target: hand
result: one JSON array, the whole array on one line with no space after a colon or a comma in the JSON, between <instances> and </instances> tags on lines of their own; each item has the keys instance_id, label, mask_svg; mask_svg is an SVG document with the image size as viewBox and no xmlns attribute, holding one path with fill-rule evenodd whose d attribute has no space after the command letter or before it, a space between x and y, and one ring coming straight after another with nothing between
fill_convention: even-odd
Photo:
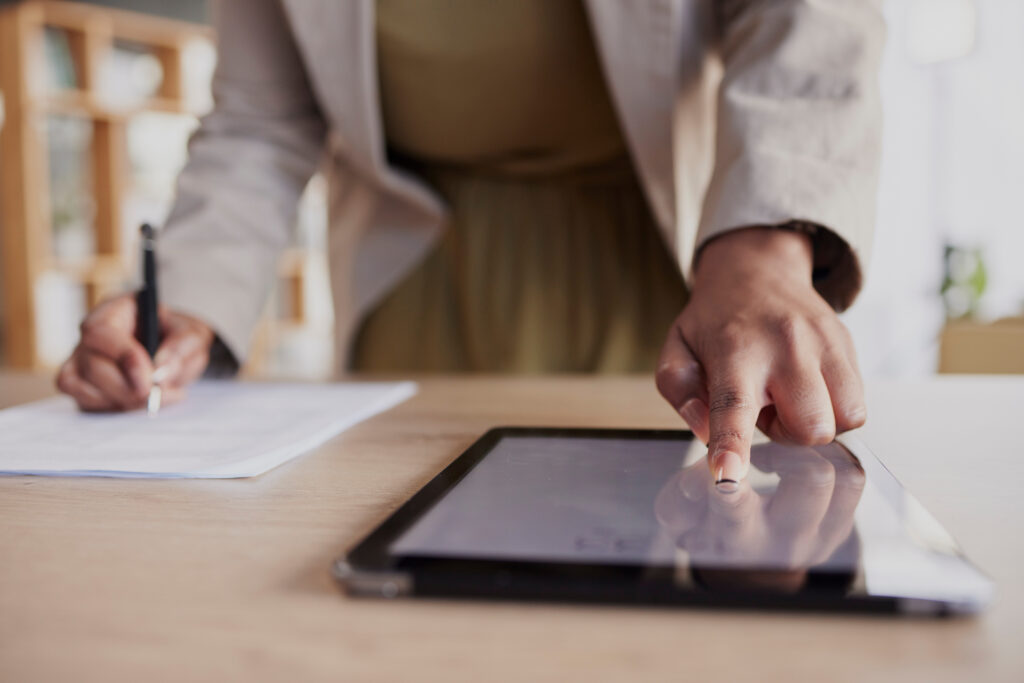
<instances>
[{"instance_id":1,"label":"hand","mask_svg":"<svg viewBox=\"0 0 1024 683\"><path fill-rule=\"evenodd\" d=\"M81 324L81 338L70 357L60 368L56 380L58 389L74 398L80 409L87 411L109 411L130 410L143 407L154 382L161 385L163 403L171 403L183 398L186 386L200 376L208 363L209 351L214 335L208 326L195 318L162 308L158 311L162 342L153 360L135 337L137 310L134 294L127 294L107 300L90 313Z\"/></svg>"},{"instance_id":2,"label":"hand","mask_svg":"<svg viewBox=\"0 0 1024 683\"><path fill-rule=\"evenodd\" d=\"M835 557L853 530L855 512L865 484L865 475L858 461L841 446L835 443L810 449L766 443L752 448L752 463L759 471L778 474L779 482L773 491L761 492L743 480L732 493L724 493L715 486L707 468L701 462L677 473L662 489L655 502L655 517L677 546L688 552L690 565L708 588L753 588L787 592L797 591L805 584L809 570L816 567L835 574L848 573L856 558Z\"/></svg>"},{"instance_id":3,"label":"hand","mask_svg":"<svg viewBox=\"0 0 1024 683\"><path fill-rule=\"evenodd\" d=\"M755 425L774 440L809 446L831 442L837 433L861 426L867 414L852 340L833 310L816 292L811 281L813 261L810 237L797 232L767 228L748 228L727 233L707 243L697 264L690 300L673 325L662 352L657 375L657 388L708 446L709 465L716 480L741 481L748 471L751 439Z\"/></svg>"}]
</instances>

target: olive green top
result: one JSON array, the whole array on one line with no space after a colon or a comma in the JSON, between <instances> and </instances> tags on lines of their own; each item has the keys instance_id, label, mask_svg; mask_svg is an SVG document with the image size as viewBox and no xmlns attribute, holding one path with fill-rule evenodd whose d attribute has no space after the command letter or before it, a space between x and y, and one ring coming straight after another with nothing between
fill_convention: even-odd
<instances>
[{"instance_id":1,"label":"olive green top","mask_svg":"<svg viewBox=\"0 0 1024 683\"><path fill-rule=\"evenodd\" d=\"M625 146L601 70L585 11L579 0L377 0L378 64L382 112L388 145L397 154L427 162L454 163L497 171L548 172L572 169L609 160L624 153Z\"/></svg>"},{"instance_id":2,"label":"olive green top","mask_svg":"<svg viewBox=\"0 0 1024 683\"><path fill-rule=\"evenodd\" d=\"M377 0L378 69L385 135L391 159L429 182L448 204L451 217L437 249L366 318L356 337L349 366L363 371L631 372L652 370L669 325L687 300L680 272L661 240L632 167L603 75L581 0Z\"/></svg>"}]
</instances>

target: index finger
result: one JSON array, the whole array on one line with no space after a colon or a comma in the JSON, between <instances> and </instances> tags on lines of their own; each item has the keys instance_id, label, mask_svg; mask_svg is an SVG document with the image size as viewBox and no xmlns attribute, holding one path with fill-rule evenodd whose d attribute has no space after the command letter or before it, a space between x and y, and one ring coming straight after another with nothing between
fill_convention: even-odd
<instances>
[{"instance_id":1,"label":"index finger","mask_svg":"<svg viewBox=\"0 0 1024 683\"><path fill-rule=\"evenodd\" d=\"M732 363L712 371L709 383L709 463L717 487L724 492L737 489L738 483L744 479L749 469L750 447L760 406L757 400L756 385L753 373L742 365Z\"/></svg>"}]
</instances>

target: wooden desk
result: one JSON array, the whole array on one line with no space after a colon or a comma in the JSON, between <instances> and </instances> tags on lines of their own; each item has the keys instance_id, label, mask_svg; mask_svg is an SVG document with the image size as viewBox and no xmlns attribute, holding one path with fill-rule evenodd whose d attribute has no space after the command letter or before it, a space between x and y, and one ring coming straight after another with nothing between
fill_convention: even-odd
<instances>
[{"instance_id":1,"label":"wooden desk","mask_svg":"<svg viewBox=\"0 0 1024 683\"><path fill-rule=\"evenodd\" d=\"M650 680L1024 681L1024 524L1024 451L1017 437L1024 404L1024 379L956 377L913 384L876 384L869 387L871 417L864 437L897 474L962 542L967 552L997 581L997 598L988 613L977 619L930 621L892 618L427 601L350 600L339 593L327 572L332 558L372 527L487 428L499 424L674 426L677 418L660 402L649 379L429 380L415 399L342 435L310 455L253 480L213 481L0 478L0 681L67 680L475 680ZM0 375L0 402L10 404L49 393L50 379Z\"/></svg>"}]
</instances>

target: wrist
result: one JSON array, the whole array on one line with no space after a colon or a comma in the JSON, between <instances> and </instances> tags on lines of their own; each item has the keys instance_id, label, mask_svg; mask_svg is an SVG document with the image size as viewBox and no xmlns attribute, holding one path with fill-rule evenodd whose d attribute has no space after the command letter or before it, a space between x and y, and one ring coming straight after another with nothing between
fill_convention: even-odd
<instances>
[{"instance_id":1,"label":"wrist","mask_svg":"<svg viewBox=\"0 0 1024 683\"><path fill-rule=\"evenodd\" d=\"M771 227L750 227L727 231L713 238L700 249L694 271L694 283L697 287L700 282L735 276L750 277L762 272L776 277L799 278L811 286L814 263L814 250L811 236L802 232Z\"/></svg>"}]
</instances>

